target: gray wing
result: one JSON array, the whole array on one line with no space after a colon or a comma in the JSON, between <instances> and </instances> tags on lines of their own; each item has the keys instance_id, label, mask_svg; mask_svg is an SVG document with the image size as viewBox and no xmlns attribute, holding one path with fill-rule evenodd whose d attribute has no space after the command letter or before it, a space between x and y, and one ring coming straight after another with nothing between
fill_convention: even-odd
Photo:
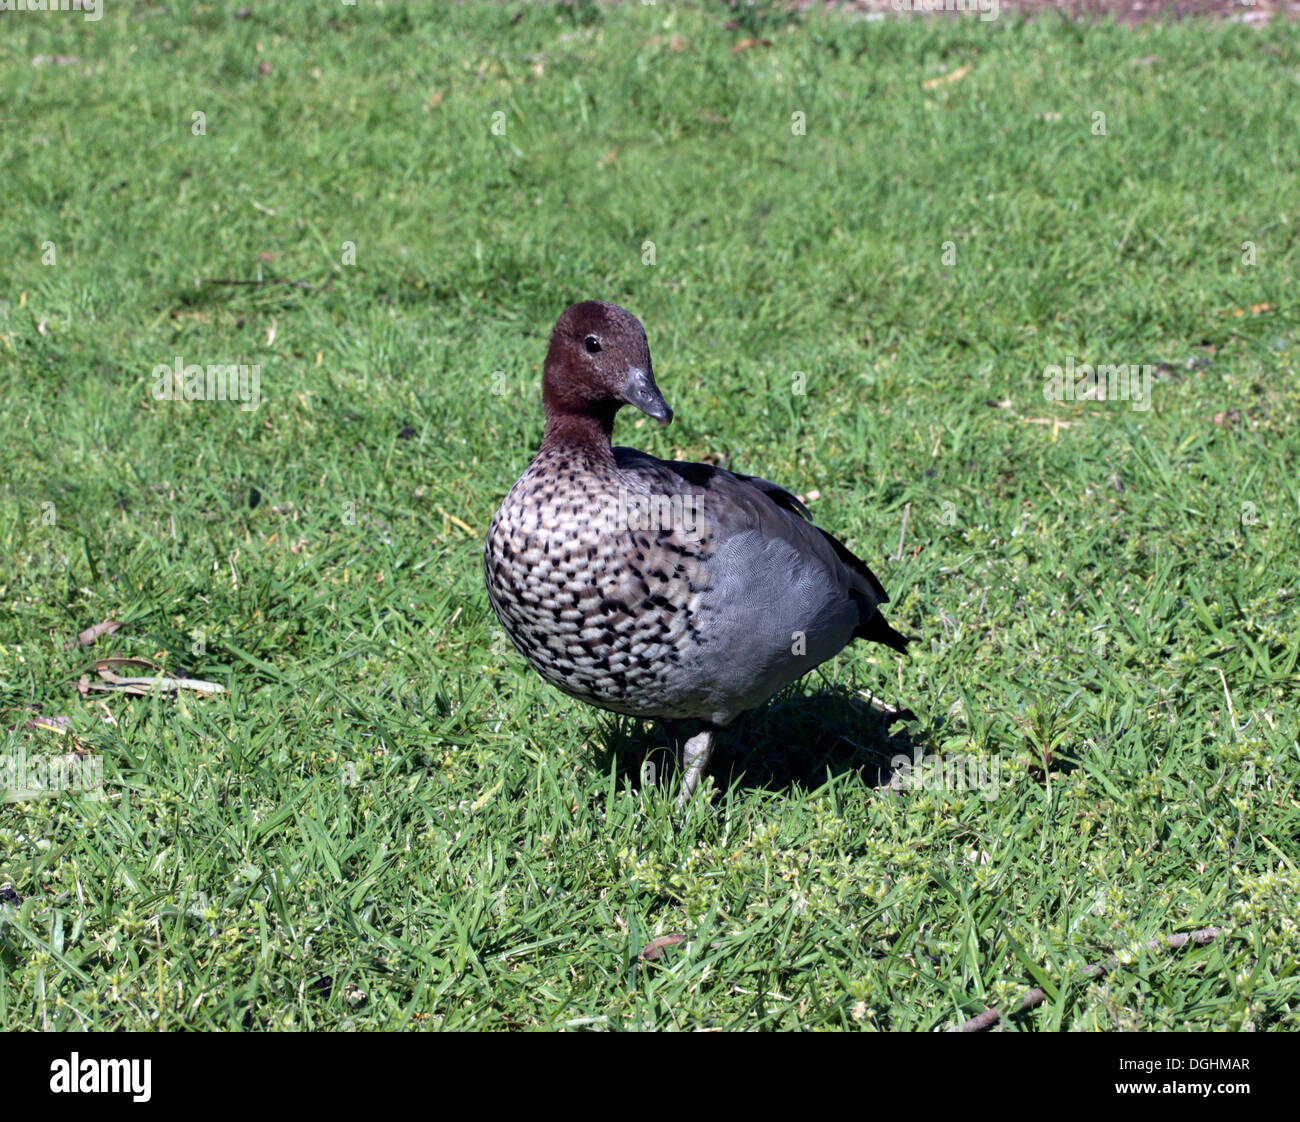
<instances>
[{"instance_id":1,"label":"gray wing","mask_svg":"<svg viewBox=\"0 0 1300 1122\"><path fill-rule=\"evenodd\" d=\"M759 530L766 538L787 540L812 564L819 564L860 608L859 624L867 624L880 604L889 602L889 596L868 566L837 539L814 523L806 507L791 492L768 480L727 471L710 465L661 460L635 449L616 447L613 451L619 470L635 475L657 490L695 495L702 515L717 529L721 542L740 532Z\"/></svg>"}]
</instances>

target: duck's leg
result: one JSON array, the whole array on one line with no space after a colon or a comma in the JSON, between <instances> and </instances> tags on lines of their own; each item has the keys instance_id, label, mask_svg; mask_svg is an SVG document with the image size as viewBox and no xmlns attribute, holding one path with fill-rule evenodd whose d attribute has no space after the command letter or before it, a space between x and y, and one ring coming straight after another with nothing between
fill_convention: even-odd
<instances>
[{"instance_id":1,"label":"duck's leg","mask_svg":"<svg viewBox=\"0 0 1300 1122\"><path fill-rule=\"evenodd\" d=\"M714 726L706 725L693 737L686 742L683 749L683 759L684 771L678 803L679 808L684 806L692 797L698 785L700 778L710 759L717 730Z\"/></svg>"},{"instance_id":2,"label":"duck's leg","mask_svg":"<svg viewBox=\"0 0 1300 1122\"><path fill-rule=\"evenodd\" d=\"M658 785L659 768L657 754L659 745L655 744L647 748L641 764L641 786L649 787ZM669 719L656 720L655 732L661 732L667 743L668 752L676 751L684 743L679 721Z\"/></svg>"}]
</instances>

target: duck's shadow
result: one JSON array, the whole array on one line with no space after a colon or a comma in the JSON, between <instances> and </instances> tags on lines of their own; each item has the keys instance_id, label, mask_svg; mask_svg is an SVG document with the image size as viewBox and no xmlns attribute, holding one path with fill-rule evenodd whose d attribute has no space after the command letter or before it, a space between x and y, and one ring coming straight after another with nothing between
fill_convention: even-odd
<instances>
[{"instance_id":1,"label":"duck's shadow","mask_svg":"<svg viewBox=\"0 0 1300 1122\"><path fill-rule=\"evenodd\" d=\"M857 691L832 686L812 694L782 696L735 721L717 735L713 756L706 771L720 790L757 788L776 791L820 788L831 778L852 775L873 788L889 785L897 756L914 757L916 744L909 730L918 727L912 713L890 715L875 708ZM694 722L646 722L628 718L612 720L599 758L602 769L615 765L620 783L626 778L634 788L655 783L666 790L680 770L680 745L700 727Z\"/></svg>"}]
</instances>

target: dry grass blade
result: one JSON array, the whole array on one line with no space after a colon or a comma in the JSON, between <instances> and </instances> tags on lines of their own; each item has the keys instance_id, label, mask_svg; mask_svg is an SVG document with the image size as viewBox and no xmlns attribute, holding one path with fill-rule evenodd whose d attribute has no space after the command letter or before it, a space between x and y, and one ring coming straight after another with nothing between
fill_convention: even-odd
<instances>
[{"instance_id":1,"label":"dry grass blade","mask_svg":"<svg viewBox=\"0 0 1300 1122\"><path fill-rule=\"evenodd\" d=\"M206 681L157 673L146 676L121 676L116 671L123 668L158 670L153 664L141 659L114 657L97 660L93 668L102 681L96 683L83 676L78 688L83 693L90 691L120 692L141 696L156 692L175 692L187 690L203 694L214 695L227 692L227 688L219 684Z\"/></svg>"}]
</instances>

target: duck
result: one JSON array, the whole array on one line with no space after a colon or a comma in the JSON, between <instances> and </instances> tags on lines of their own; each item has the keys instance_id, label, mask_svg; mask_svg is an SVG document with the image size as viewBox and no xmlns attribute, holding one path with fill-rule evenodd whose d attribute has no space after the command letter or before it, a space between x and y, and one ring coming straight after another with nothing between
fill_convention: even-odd
<instances>
[{"instance_id":1,"label":"duck","mask_svg":"<svg viewBox=\"0 0 1300 1122\"><path fill-rule=\"evenodd\" d=\"M892 628L880 609L890 599L874 573L840 541L815 524L801 499L773 482L706 464L664 460L611 442L617 413L627 405L666 426L674 415L656 384L646 332L636 316L618 305L589 299L564 310L551 333L542 376L543 435L538 452L505 497L490 524L482 556L489 604L507 636L532 670L562 693L603 710L659 722L699 722L699 731L683 744L679 806L692 798L708 765L720 730L860 639L905 653L911 640Z\"/></svg>"}]
</instances>

